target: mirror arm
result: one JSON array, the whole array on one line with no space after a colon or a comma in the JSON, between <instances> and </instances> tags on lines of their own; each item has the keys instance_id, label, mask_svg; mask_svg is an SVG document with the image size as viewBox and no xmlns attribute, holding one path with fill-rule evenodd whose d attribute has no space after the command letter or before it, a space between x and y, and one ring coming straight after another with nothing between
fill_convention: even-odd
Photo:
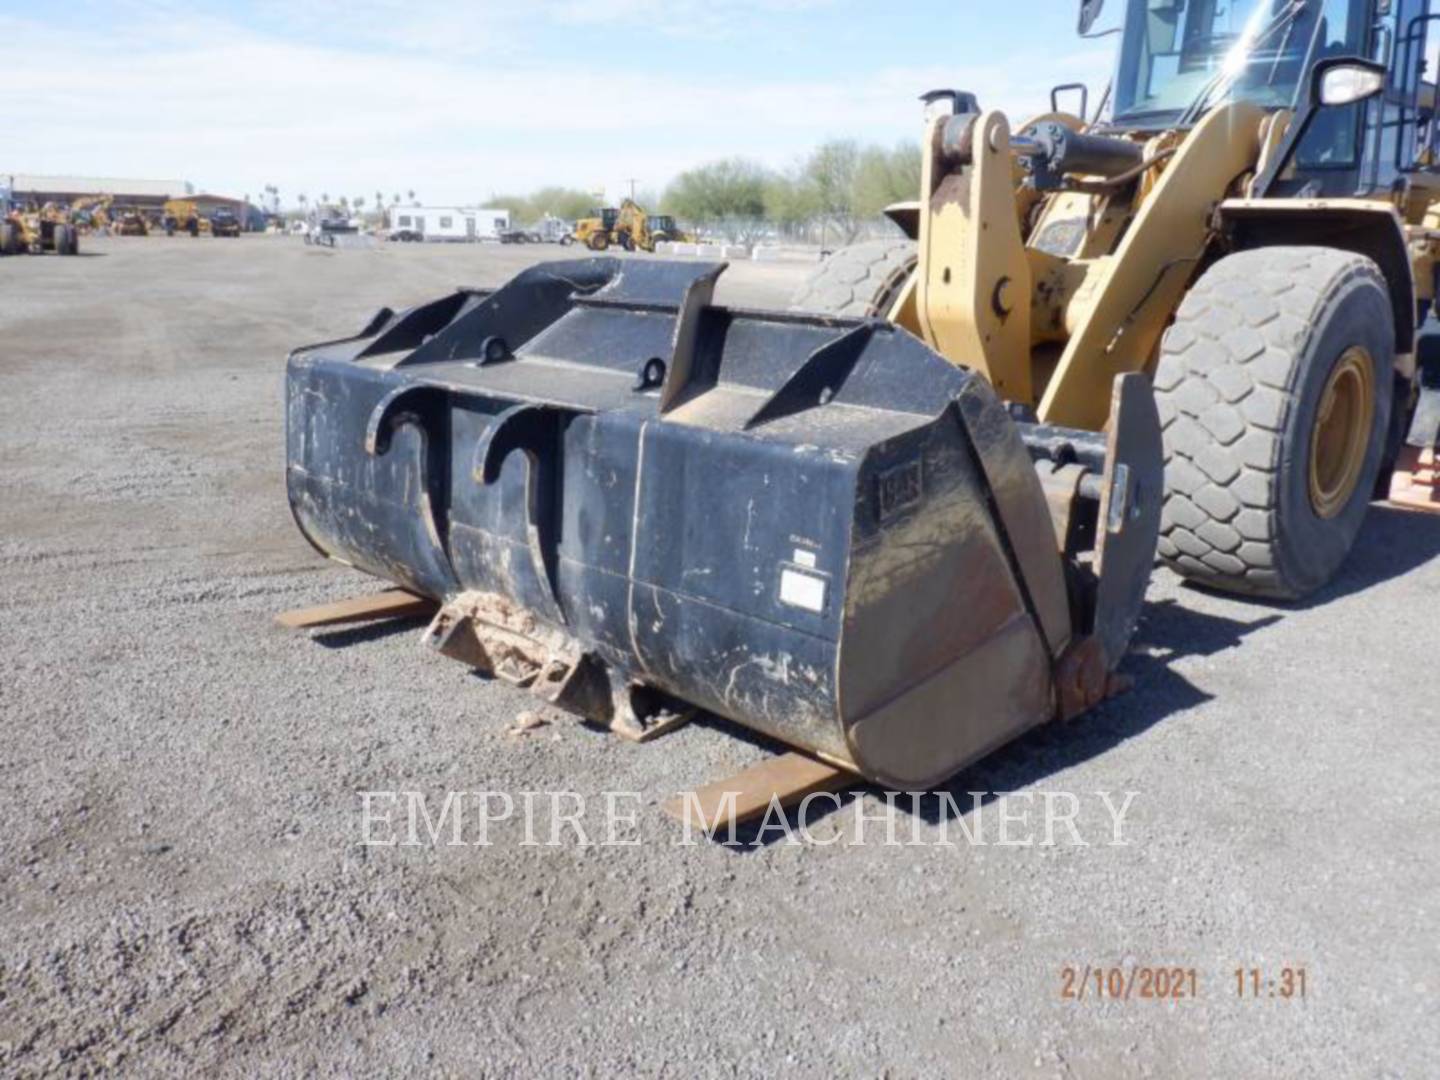
<instances>
[{"instance_id":1,"label":"mirror arm","mask_svg":"<svg viewBox=\"0 0 1440 1080\"><path fill-rule=\"evenodd\" d=\"M1301 112L1293 118L1283 141L1264 172L1257 178L1252 186L1255 199L1268 197L1275 182L1289 165L1321 107L1308 99Z\"/></svg>"}]
</instances>

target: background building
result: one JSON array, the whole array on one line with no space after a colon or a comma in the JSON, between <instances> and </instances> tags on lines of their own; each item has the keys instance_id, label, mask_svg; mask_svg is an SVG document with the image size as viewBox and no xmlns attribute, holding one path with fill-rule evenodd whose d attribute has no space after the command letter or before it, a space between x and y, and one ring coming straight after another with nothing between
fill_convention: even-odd
<instances>
[{"instance_id":1,"label":"background building","mask_svg":"<svg viewBox=\"0 0 1440 1080\"><path fill-rule=\"evenodd\" d=\"M112 196L118 207L158 212L168 198L184 197L193 193L193 185L183 180L152 180L106 177L77 177L0 172L0 189L10 187L10 198L17 203L70 203L80 197L106 195Z\"/></svg>"}]
</instances>

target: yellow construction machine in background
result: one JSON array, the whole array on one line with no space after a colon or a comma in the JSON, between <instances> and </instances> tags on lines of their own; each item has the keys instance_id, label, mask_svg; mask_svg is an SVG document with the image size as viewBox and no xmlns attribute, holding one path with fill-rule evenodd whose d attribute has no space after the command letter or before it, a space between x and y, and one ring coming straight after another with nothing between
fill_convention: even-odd
<instances>
[{"instance_id":1,"label":"yellow construction machine in background","mask_svg":"<svg viewBox=\"0 0 1440 1080\"><path fill-rule=\"evenodd\" d=\"M573 239L593 251L605 251L610 247L612 240L612 230L618 218L619 210L615 208L596 208L584 217L577 220L572 233Z\"/></svg>"},{"instance_id":2,"label":"yellow construction machine in background","mask_svg":"<svg viewBox=\"0 0 1440 1080\"><path fill-rule=\"evenodd\" d=\"M43 207L9 212L0 222L0 255L51 252L62 255L74 255L79 253L79 235L77 227L71 222L68 210L47 202Z\"/></svg>"},{"instance_id":3,"label":"yellow construction machine in background","mask_svg":"<svg viewBox=\"0 0 1440 1080\"><path fill-rule=\"evenodd\" d=\"M212 233L212 228L209 219L200 213L198 205L194 200L183 199L177 200L166 200L162 212L162 224L167 236L172 236L178 231L187 232L193 237Z\"/></svg>"},{"instance_id":4,"label":"yellow construction machine in background","mask_svg":"<svg viewBox=\"0 0 1440 1080\"><path fill-rule=\"evenodd\" d=\"M80 197L72 202L69 215L71 223L75 225L82 235L92 233L108 233L114 221L112 214L113 197L108 195Z\"/></svg>"},{"instance_id":5,"label":"yellow construction machine in background","mask_svg":"<svg viewBox=\"0 0 1440 1080\"><path fill-rule=\"evenodd\" d=\"M113 228L116 234L122 236L133 236L144 237L149 235L151 227L151 222L141 211L133 209L127 209L116 216Z\"/></svg>"},{"instance_id":6,"label":"yellow construction machine in background","mask_svg":"<svg viewBox=\"0 0 1440 1080\"><path fill-rule=\"evenodd\" d=\"M673 217L668 215L650 215L632 199L625 199L619 208L604 208L593 210L590 215L577 221L573 233L574 239L594 251L604 251L614 245L629 251L654 252L657 243L666 241L694 242L694 238L679 229Z\"/></svg>"}]
</instances>

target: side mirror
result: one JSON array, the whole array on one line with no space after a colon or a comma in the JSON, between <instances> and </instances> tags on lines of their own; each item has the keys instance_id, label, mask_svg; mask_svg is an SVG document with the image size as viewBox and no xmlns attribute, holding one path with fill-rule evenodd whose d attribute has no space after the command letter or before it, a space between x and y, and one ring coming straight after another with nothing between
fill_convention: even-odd
<instances>
[{"instance_id":1,"label":"side mirror","mask_svg":"<svg viewBox=\"0 0 1440 1080\"><path fill-rule=\"evenodd\" d=\"M1384 90L1388 70L1384 64L1356 57L1333 57L1317 63L1312 74L1311 99L1313 105L1319 107L1342 106L1369 99Z\"/></svg>"},{"instance_id":2,"label":"side mirror","mask_svg":"<svg viewBox=\"0 0 1440 1080\"><path fill-rule=\"evenodd\" d=\"M1104 0L1080 0L1079 10L1078 31L1079 35L1083 37L1090 32L1102 11Z\"/></svg>"}]
</instances>

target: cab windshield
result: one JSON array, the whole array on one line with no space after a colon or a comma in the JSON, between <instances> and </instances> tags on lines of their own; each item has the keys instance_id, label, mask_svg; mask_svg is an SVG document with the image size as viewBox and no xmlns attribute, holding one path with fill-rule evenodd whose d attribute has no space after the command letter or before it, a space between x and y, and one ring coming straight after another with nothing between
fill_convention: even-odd
<instances>
[{"instance_id":1,"label":"cab windshield","mask_svg":"<svg viewBox=\"0 0 1440 1080\"><path fill-rule=\"evenodd\" d=\"M1114 116L1117 122L1148 122L1158 126L1197 118L1198 113L1222 101L1242 100L1269 107L1289 107L1295 102L1304 73L1315 60L1326 56L1359 53L1363 20L1350 16L1366 6L1350 0L1129 0L1115 93Z\"/></svg>"}]
</instances>

